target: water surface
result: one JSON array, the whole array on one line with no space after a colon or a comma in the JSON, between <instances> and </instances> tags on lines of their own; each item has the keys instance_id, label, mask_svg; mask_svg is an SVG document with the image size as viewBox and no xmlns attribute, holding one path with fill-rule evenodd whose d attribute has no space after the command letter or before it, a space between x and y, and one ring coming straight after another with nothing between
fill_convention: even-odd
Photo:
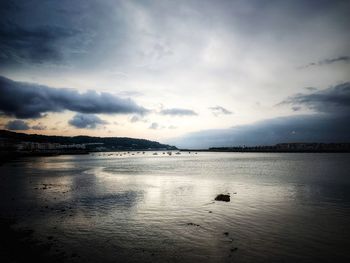
<instances>
[{"instance_id":1,"label":"water surface","mask_svg":"<svg viewBox=\"0 0 350 263\"><path fill-rule=\"evenodd\" d=\"M254 153L185 153L171 156L147 152L138 154L99 153L87 155L29 158L17 160L0 166L0 215L18 218L17 228L32 228L37 239L45 242L53 236L54 249L65 251L67 255L74 253L78 257L67 257L66 261L79 262L277 262L325 262L346 261L350 259L350 163L350 154ZM215 195L228 192L231 196L231 202L214 202Z\"/></svg>"}]
</instances>

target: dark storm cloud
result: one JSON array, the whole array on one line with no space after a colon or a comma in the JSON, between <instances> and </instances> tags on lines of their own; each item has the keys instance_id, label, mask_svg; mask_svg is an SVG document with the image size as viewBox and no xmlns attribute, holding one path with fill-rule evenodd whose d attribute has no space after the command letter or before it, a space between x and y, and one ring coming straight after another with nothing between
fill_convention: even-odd
<instances>
[{"instance_id":1,"label":"dark storm cloud","mask_svg":"<svg viewBox=\"0 0 350 263\"><path fill-rule=\"evenodd\" d=\"M350 115L350 82L346 82L327 89L322 90L307 94L300 93L290 97L280 103L280 105L287 104L293 105L295 107L304 106L315 111L320 112L336 115Z\"/></svg>"},{"instance_id":2,"label":"dark storm cloud","mask_svg":"<svg viewBox=\"0 0 350 263\"><path fill-rule=\"evenodd\" d=\"M193 116L198 115L197 113L192 110L188 109L178 108L173 108L169 109L164 109L160 111L160 114L164 115L181 116Z\"/></svg>"},{"instance_id":3,"label":"dark storm cloud","mask_svg":"<svg viewBox=\"0 0 350 263\"><path fill-rule=\"evenodd\" d=\"M307 68L313 66L320 66L332 64L336 63L341 62L349 63L350 61L350 57L348 56L338 56L340 57L325 59L317 62L313 62L308 64L301 67L299 68Z\"/></svg>"},{"instance_id":4,"label":"dark storm cloud","mask_svg":"<svg viewBox=\"0 0 350 263\"><path fill-rule=\"evenodd\" d=\"M232 112L228 110L221 106L217 106L213 107L209 107L209 108L215 116L222 115L228 115L232 114Z\"/></svg>"},{"instance_id":5,"label":"dark storm cloud","mask_svg":"<svg viewBox=\"0 0 350 263\"><path fill-rule=\"evenodd\" d=\"M77 56L85 53L87 46L89 46L94 36L94 28L87 22L92 15L85 14L88 10L97 12L97 8L88 8L96 4L90 1L46 1L34 0L28 1L13 0L9 1L0 1L0 62L3 68L17 66L21 64L28 66L42 64L71 64ZM64 13L60 11L66 7L69 12Z\"/></svg>"},{"instance_id":6,"label":"dark storm cloud","mask_svg":"<svg viewBox=\"0 0 350 263\"><path fill-rule=\"evenodd\" d=\"M39 118L48 112L60 112L66 110L83 113L93 114L94 113L118 114L137 113L142 114L148 111L146 109L136 104L133 100L129 99L120 98L109 93L98 93L94 91L88 91L84 93L80 93L74 89L52 88L45 86L36 84L13 81L9 79L0 76L0 111L9 116L14 116L18 118Z\"/></svg>"},{"instance_id":7,"label":"dark storm cloud","mask_svg":"<svg viewBox=\"0 0 350 263\"><path fill-rule=\"evenodd\" d=\"M28 130L30 129L29 125L25 122L21 120L12 120L14 121L9 121L5 126L6 129L11 130Z\"/></svg>"},{"instance_id":8,"label":"dark storm cloud","mask_svg":"<svg viewBox=\"0 0 350 263\"><path fill-rule=\"evenodd\" d=\"M90 129L95 129L99 126L101 125L108 124L108 122L101 119L98 116L89 114L76 114L69 122L69 124L77 128L81 129L85 128Z\"/></svg>"},{"instance_id":9,"label":"dark storm cloud","mask_svg":"<svg viewBox=\"0 0 350 263\"><path fill-rule=\"evenodd\" d=\"M350 142L350 125L346 125L350 120L350 115L337 117L328 115L318 114L314 115L304 115L284 117L270 119L247 125L238 126L227 129L210 130L206 130L189 134L169 141L168 142L178 147L201 148L205 148L217 146L234 146L245 145L249 146L260 145L272 145L284 142Z\"/></svg>"},{"instance_id":10,"label":"dark storm cloud","mask_svg":"<svg viewBox=\"0 0 350 263\"><path fill-rule=\"evenodd\" d=\"M17 62L22 63L26 62L33 63L42 63L48 61L56 61L60 60L62 55L60 50L59 41L65 38L73 37L79 33L77 30L55 26L43 26L31 28L25 28L10 22L0 23L0 61L5 62Z\"/></svg>"}]
</instances>

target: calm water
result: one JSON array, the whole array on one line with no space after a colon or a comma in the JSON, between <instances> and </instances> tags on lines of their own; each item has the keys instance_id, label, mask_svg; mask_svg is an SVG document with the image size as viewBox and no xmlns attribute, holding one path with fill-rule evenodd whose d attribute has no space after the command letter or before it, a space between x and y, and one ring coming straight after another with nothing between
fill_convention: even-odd
<instances>
[{"instance_id":1,"label":"calm water","mask_svg":"<svg viewBox=\"0 0 350 263\"><path fill-rule=\"evenodd\" d=\"M330 262L350 260L350 154L207 153L155 156L151 153L120 156L114 153L88 155L30 158L0 165L0 216L14 216L19 219L16 227L35 229L35 238L46 243L49 235L53 237L54 249L68 253L75 253L79 256L66 259L73 262L271 262ZM221 193L231 193L231 202L213 202L215 196Z\"/></svg>"}]
</instances>

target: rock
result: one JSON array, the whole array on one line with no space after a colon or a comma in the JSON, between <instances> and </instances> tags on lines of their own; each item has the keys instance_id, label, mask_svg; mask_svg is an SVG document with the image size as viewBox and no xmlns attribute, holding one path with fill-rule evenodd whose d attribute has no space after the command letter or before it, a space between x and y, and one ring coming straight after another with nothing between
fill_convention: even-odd
<instances>
[{"instance_id":1,"label":"rock","mask_svg":"<svg viewBox=\"0 0 350 263\"><path fill-rule=\"evenodd\" d=\"M233 252L237 251L239 249L236 247L232 248L231 247L230 251Z\"/></svg>"},{"instance_id":2,"label":"rock","mask_svg":"<svg viewBox=\"0 0 350 263\"><path fill-rule=\"evenodd\" d=\"M229 232L224 232L223 234L226 236L230 235L229 234Z\"/></svg>"},{"instance_id":3,"label":"rock","mask_svg":"<svg viewBox=\"0 0 350 263\"><path fill-rule=\"evenodd\" d=\"M216 196L215 200L218 201L230 202L230 195L220 194Z\"/></svg>"},{"instance_id":4,"label":"rock","mask_svg":"<svg viewBox=\"0 0 350 263\"><path fill-rule=\"evenodd\" d=\"M187 223L187 225L195 226L199 227L201 225L193 223L191 222L192 223Z\"/></svg>"}]
</instances>

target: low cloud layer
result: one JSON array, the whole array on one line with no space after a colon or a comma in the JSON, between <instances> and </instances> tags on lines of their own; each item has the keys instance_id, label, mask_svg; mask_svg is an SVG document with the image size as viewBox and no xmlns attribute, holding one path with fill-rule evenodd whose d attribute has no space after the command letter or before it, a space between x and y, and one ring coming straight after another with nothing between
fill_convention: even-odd
<instances>
[{"instance_id":1,"label":"low cloud layer","mask_svg":"<svg viewBox=\"0 0 350 263\"><path fill-rule=\"evenodd\" d=\"M216 106L214 107L209 107L209 108L215 116L224 115L231 115L232 113L232 112L221 106Z\"/></svg>"},{"instance_id":2,"label":"low cloud layer","mask_svg":"<svg viewBox=\"0 0 350 263\"><path fill-rule=\"evenodd\" d=\"M66 110L88 114L97 114L101 113L110 114L120 114L137 113L142 114L147 112L146 109L136 104L133 100L129 99L120 98L109 93L98 93L94 91L88 91L84 93L80 93L74 89L52 88L41 85L14 81L0 76L0 110L6 115L24 119L29 118L38 118L43 117L45 113L52 112L60 112Z\"/></svg>"},{"instance_id":3,"label":"low cloud layer","mask_svg":"<svg viewBox=\"0 0 350 263\"><path fill-rule=\"evenodd\" d=\"M36 130L45 130L48 128L46 126L41 123L39 123L37 124L32 126L31 129Z\"/></svg>"},{"instance_id":4,"label":"low cloud layer","mask_svg":"<svg viewBox=\"0 0 350 263\"><path fill-rule=\"evenodd\" d=\"M183 148L204 148L220 146L234 146L245 145L249 146L258 145L271 145L284 142L350 142L350 116L350 83L348 82L322 90L313 89L311 93L302 93L289 97L278 105L291 105L294 111L300 110L302 106L313 110L315 114L281 117L265 120L251 124L232 127L227 129L207 130L191 133L167 142Z\"/></svg>"},{"instance_id":5,"label":"low cloud layer","mask_svg":"<svg viewBox=\"0 0 350 263\"><path fill-rule=\"evenodd\" d=\"M108 124L108 122L103 120L97 116L96 115L86 114L76 114L69 122L69 124L77 128L82 129L95 129L102 125L107 124Z\"/></svg>"},{"instance_id":6,"label":"low cloud layer","mask_svg":"<svg viewBox=\"0 0 350 263\"><path fill-rule=\"evenodd\" d=\"M181 116L194 116L199 115L194 111L189 109L177 108L171 108L169 109L164 109L160 111L160 114L164 115Z\"/></svg>"},{"instance_id":7,"label":"low cloud layer","mask_svg":"<svg viewBox=\"0 0 350 263\"><path fill-rule=\"evenodd\" d=\"M47 128L46 126L41 123L38 123L32 126L31 126L26 122L22 120L10 120L12 121L8 121L4 127L5 129L12 130L23 130L21 131L28 130L46 130Z\"/></svg>"},{"instance_id":8,"label":"low cloud layer","mask_svg":"<svg viewBox=\"0 0 350 263\"><path fill-rule=\"evenodd\" d=\"M188 134L182 137L167 141L177 147L188 148L202 148L226 146L241 146L245 145L249 146L260 145L272 145L284 142L350 142L350 126L345 124L350 123L350 116L335 117L331 116L315 114L316 115L304 115L275 118L262 121L252 124L233 127L228 129L206 130Z\"/></svg>"},{"instance_id":9,"label":"low cloud layer","mask_svg":"<svg viewBox=\"0 0 350 263\"><path fill-rule=\"evenodd\" d=\"M338 115L350 115L350 82L346 82L324 90L316 91L307 94L301 93L295 95L288 98L278 105L292 105L294 109L300 110L300 106L303 106L314 111L319 112Z\"/></svg>"},{"instance_id":10,"label":"low cloud layer","mask_svg":"<svg viewBox=\"0 0 350 263\"><path fill-rule=\"evenodd\" d=\"M19 120L12 120L14 121L10 121L5 125L5 129L12 130L29 130L30 128L30 127L25 121Z\"/></svg>"}]
</instances>

